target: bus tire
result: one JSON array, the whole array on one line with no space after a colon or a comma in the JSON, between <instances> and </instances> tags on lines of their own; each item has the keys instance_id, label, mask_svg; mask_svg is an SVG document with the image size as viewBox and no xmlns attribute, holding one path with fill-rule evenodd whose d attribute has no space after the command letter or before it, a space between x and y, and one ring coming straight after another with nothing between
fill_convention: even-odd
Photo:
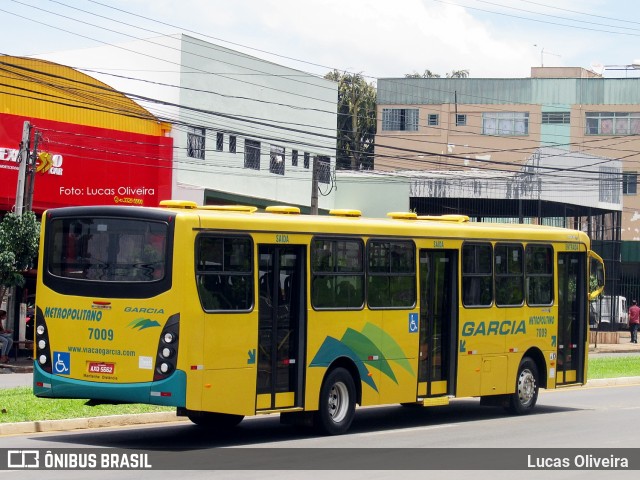
<instances>
[{"instance_id":1,"label":"bus tire","mask_svg":"<svg viewBox=\"0 0 640 480\"><path fill-rule=\"evenodd\" d=\"M244 416L242 415L224 414L220 413L196 411L188 411L187 416L191 422L200 427L205 427L217 430L228 430L238 425L243 420Z\"/></svg>"},{"instance_id":2,"label":"bus tire","mask_svg":"<svg viewBox=\"0 0 640 480\"><path fill-rule=\"evenodd\" d=\"M530 413L534 407L537 401L539 386L539 376L537 367L534 361L528 357L524 357L521 361L516 379L516 387L515 392L511 394L508 409L510 413L521 415Z\"/></svg>"},{"instance_id":3,"label":"bus tire","mask_svg":"<svg viewBox=\"0 0 640 480\"><path fill-rule=\"evenodd\" d=\"M319 410L316 414L314 425L316 429L321 433L329 435L337 435L345 433L349 428L353 420L355 413L355 386L354 381L350 373L345 368L336 368L328 373L324 380L320 391L319 404Z\"/></svg>"}]
</instances>

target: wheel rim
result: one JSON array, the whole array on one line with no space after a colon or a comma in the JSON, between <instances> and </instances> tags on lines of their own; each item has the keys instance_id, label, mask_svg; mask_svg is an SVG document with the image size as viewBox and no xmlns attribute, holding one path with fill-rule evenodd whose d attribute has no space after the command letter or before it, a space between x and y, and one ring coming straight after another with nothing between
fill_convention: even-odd
<instances>
[{"instance_id":1,"label":"wheel rim","mask_svg":"<svg viewBox=\"0 0 640 480\"><path fill-rule=\"evenodd\" d=\"M341 382L336 382L329 391L328 406L328 412L330 417L335 423L339 423L344 420L348 412L349 396L348 390L345 384Z\"/></svg>"},{"instance_id":2,"label":"wheel rim","mask_svg":"<svg viewBox=\"0 0 640 480\"><path fill-rule=\"evenodd\" d=\"M536 381L535 377L532 372L528 369L524 369L520 374L518 381L518 397L521 405L526 407L531 404L535 396L536 388Z\"/></svg>"}]
</instances>

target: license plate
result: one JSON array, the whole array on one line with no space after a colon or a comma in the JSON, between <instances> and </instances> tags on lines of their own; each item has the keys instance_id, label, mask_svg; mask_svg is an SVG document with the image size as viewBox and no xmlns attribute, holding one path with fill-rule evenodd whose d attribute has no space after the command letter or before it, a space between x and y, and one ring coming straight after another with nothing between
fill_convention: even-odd
<instances>
[{"instance_id":1,"label":"license plate","mask_svg":"<svg viewBox=\"0 0 640 480\"><path fill-rule=\"evenodd\" d=\"M115 363L95 362L89 362L88 367L88 372L91 373L110 374L114 374L115 370Z\"/></svg>"}]
</instances>

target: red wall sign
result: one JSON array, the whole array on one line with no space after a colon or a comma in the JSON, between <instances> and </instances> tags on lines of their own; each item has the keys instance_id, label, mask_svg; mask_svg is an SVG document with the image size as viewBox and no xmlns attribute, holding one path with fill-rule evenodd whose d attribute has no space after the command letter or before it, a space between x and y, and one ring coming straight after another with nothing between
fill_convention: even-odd
<instances>
[{"instance_id":1,"label":"red wall sign","mask_svg":"<svg viewBox=\"0 0 640 480\"><path fill-rule=\"evenodd\" d=\"M171 138L105 129L4 114L0 114L0 210L11 210L15 203L19 165L18 156L24 121L28 120L32 126L32 131L40 132L33 203L33 211L41 214L45 209L66 206L93 205L134 205L157 206L160 200L171 199L173 143ZM32 134L31 152L34 143Z\"/></svg>"}]
</instances>

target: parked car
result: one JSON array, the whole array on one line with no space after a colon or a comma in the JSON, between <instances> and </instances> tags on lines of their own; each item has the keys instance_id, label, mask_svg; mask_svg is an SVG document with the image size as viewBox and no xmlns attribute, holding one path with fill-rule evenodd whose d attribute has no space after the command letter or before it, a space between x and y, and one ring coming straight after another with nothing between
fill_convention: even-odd
<instances>
[{"instance_id":1,"label":"parked car","mask_svg":"<svg viewBox=\"0 0 640 480\"><path fill-rule=\"evenodd\" d=\"M618 296L603 295L590 303L590 324L591 328L596 328L602 331L615 331L628 328L628 314L627 301L626 297Z\"/></svg>"}]
</instances>

